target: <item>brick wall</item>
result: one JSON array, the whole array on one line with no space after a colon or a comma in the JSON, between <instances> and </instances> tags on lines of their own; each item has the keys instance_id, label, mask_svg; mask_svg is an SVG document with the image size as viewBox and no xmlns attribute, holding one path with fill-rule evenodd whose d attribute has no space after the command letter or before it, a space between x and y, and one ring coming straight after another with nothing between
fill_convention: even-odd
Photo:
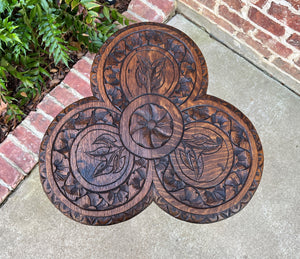
<instances>
[{"instance_id":1,"label":"brick wall","mask_svg":"<svg viewBox=\"0 0 300 259\"><path fill-rule=\"evenodd\" d=\"M300 81L300 0L231 0L178 0L216 24L224 30L232 35L241 42L244 43L256 51L265 61L275 66L296 80Z\"/></svg>"}]
</instances>

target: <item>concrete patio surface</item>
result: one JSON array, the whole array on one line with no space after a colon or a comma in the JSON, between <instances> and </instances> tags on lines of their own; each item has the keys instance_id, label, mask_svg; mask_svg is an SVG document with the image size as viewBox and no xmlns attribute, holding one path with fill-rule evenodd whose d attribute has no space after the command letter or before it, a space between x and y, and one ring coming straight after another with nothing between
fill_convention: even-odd
<instances>
[{"instance_id":1,"label":"concrete patio surface","mask_svg":"<svg viewBox=\"0 0 300 259\"><path fill-rule=\"evenodd\" d=\"M230 258L300 258L300 205L298 192L300 183L300 97L278 83L241 57L213 39L205 32L180 15L176 15L168 23L188 34L198 45L206 58L209 74L209 84L208 93L223 99L237 107L251 120L259 134L264 148L265 162L262 180L255 195L246 207L236 215L220 222L206 225L200 225L183 222L170 216L157 207L154 203L140 214L129 221L107 227L93 227L80 224L67 218L52 205L42 189L37 166L25 181L0 209L0 258Z\"/></svg>"}]
</instances>

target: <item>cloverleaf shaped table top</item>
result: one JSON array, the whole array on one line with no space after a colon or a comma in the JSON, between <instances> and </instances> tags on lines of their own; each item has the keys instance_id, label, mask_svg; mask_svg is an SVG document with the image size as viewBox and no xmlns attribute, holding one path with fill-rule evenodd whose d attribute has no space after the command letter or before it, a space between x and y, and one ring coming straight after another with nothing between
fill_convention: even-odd
<instances>
[{"instance_id":1,"label":"cloverleaf shaped table top","mask_svg":"<svg viewBox=\"0 0 300 259\"><path fill-rule=\"evenodd\" d=\"M168 214L185 221L197 223L211 223L227 218L241 210L251 199L261 179L263 166L263 151L257 132L247 117L232 105L216 97L207 95L208 75L205 60L200 50L190 38L178 30L167 25L152 23L141 23L129 26L119 31L107 40L94 59L91 74L91 85L93 97L85 98L67 107L53 120L42 141L40 153L40 176L43 187L50 200L62 213L79 222L91 225L107 225L122 222L131 218L143 210L153 201Z\"/></svg>"}]
</instances>

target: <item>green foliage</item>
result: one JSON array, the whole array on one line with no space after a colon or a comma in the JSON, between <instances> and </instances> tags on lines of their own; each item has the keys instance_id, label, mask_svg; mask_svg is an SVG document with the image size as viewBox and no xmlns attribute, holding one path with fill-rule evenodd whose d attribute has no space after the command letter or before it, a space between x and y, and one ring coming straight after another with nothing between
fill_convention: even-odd
<instances>
[{"instance_id":1,"label":"green foliage","mask_svg":"<svg viewBox=\"0 0 300 259\"><path fill-rule=\"evenodd\" d=\"M115 32L117 24L128 25L129 20L116 10L101 4L94 0L0 0L0 97L3 102L7 103L7 120L21 120L23 113L20 108L28 103L40 93L47 77L51 77L48 71L49 65L46 61L48 57L53 60L55 65L62 63L67 66L70 59L69 55L70 51L75 50L69 43L70 39L75 39L82 45L88 48L89 51L96 52L100 48L107 38ZM15 85L9 85L8 78L14 78Z\"/></svg>"}]
</instances>

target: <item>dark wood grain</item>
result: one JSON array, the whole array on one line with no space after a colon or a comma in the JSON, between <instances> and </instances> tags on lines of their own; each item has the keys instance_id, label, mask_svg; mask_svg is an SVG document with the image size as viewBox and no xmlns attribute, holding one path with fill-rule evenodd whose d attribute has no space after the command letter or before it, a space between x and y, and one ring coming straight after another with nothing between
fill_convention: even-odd
<instances>
[{"instance_id":1,"label":"dark wood grain","mask_svg":"<svg viewBox=\"0 0 300 259\"><path fill-rule=\"evenodd\" d=\"M40 157L40 174L44 190L53 204L68 217L85 224L94 225L107 225L121 222L131 218L143 210L153 201L166 212L179 219L197 223L210 223L224 219L240 211L251 199L260 181L263 168L263 151L257 132L249 120L235 107L220 99L206 94L208 80L207 67L202 53L192 40L178 30L166 25L151 23L142 23L129 26L113 35L104 45L94 59L91 74L91 86L94 96L83 99L69 106L56 117L49 127L41 144Z\"/></svg>"}]
</instances>

